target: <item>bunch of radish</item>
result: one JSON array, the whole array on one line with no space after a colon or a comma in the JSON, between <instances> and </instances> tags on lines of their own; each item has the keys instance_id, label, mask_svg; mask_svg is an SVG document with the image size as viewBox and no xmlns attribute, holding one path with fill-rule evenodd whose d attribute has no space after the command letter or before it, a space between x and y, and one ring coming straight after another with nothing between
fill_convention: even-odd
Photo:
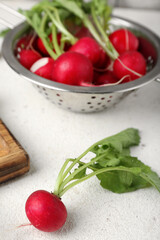
<instances>
[{"instance_id":1,"label":"bunch of radish","mask_svg":"<svg viewBox=\"0 0 160 240\"><path fill-rule=\"evenodd\" d=\"M98 5L96 0L87 3L82 2L81 6L71 0L58 0L56 1L47 1L38 4L31 10L22 12L36 33L31 36L24 36L17 42L16 49L16 54L18 59L21 64L32 72L44 78L61 83L66 84L80 86L102 86L122 84L139 78L146 74L147 68L147 60L139 50L139 38L132 32L128 29L119 29L109 33L109 21L110 15L109 6L101 0ZM78 19L81 24L77 25L68 23L73 18ZM61 16L60 10L67 11L67 17ZM84 11L88 7L88 13ZM36 10L36 22L34 15ZM90 14L94 23L90 20ZM69 5L65 4L68 1Z\"/></svg>"}]
</instances>

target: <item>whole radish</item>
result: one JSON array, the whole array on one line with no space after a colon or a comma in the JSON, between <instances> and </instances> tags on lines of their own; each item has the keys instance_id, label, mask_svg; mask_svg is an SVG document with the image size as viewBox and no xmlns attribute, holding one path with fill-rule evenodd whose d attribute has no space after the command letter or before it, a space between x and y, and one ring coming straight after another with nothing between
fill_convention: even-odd
<instances>
[{"instance_id":1,"label":"whole radish","mask_svg":"<svg viewBox=\"0 0 160 240\"><path fill-rule=\"evenodd\" d=\"M114 61L113 70L114 73L117 78L120 79L124 77L125 76L127 76L125 80L122 82L126 82L134 80L143 76L146 72L146 62L142 54L137 51L129 51L124 53L123 53Z\"/></svg>"},{"instance_id":2,"label":"whole radish","mask_svg":"<svg viewBox=\"0 0 160 240\"><path fill-rule=\"evenodd\" d=\"M33 64L34 63L41 58L41 55L37 52L33 50L28 50L24 49L20 51L17 57L19 61L25 68L30 69Z\"/></svg>"},{"instance_id":3,"label":"whole radish","mask_svg":"<svg viewBox=\"0 0 160 240\"><path fill-rule=\"evenodd\" d=\"M49 55L48 52L45 47L43 43L41 38L39 37L37 40L37 46L40 52L44 54L45 55ZM58 43L60 46L61 37L61 33L58 33L57 36ZM48 37L50 44L52 41L52 35L51 33ZM54 46L53 49L54 51Z\"/></svg>"},{"instance_id":4,"label":"whole radish","mask_svg":"<svg viewBox=\"0 0 160 240\"><path fill-rule=\"evenodd\" d=\"M80 85L83 83L91 83L93 78L93 68L91 63L89 59L83 55L79 53L75 52L65 52L67 53L63 53L54 63L52 75L52 80L57 81L57 82L72 85Z\"/></svg>"},{"instance_id":5,"label":"whole radish","mask_svg":"<svg viewBox=\"0 0 160 240\"><path fill-rule=\"evenodd\" d=\"M100 62L103 60L105 61L106 54L103 50L101 46L92 38L88 37L84 37L79 40L71 47L69 51L77 52L82 54L86 56L91 62L95 67L100 65ZM102 65L103 63L103 62L101 63Z\"/></svg>"},{"instance_id":6,"label":"whole radish","mask_svg":"<svg viewBox=\"0 0 160 240\"><path fill-rule=\"evenodd\" d=\"M31 66L30 71L44 78L51 80L52 78L52 74L54 62L55 61L51 58L47 57L43 58L42 58L37 61Z\"/></svg>"},{"instance_id":7,"label":"whole radish","mask_svg":"<svg viewBox=\"0 0 160 240\"><path fill-rule=\"evenodd\" d=\"M110 34L109 38L111 42L115 48L118 52L120 54L126 51L133 50L137 50L138 48L139 42L137 37L130 31L126 29L119 29Z\"/></svg>"},{"instance_id":8,"label":"whole radish","mask_svg":"<svg viewBox=\"0 0 160 240\"><path fill-rule=\"evenodd\" d=\"M61 200L55 195L48 192L44 190L39 190L34 192L29 196L29 197L26 202L25 208L26 214L32 225L38 229L42 231L48 232L52 232L57 230L59 229L65 224L67 216L67 211L65 206Z\"/></svg>"}]
</instances>

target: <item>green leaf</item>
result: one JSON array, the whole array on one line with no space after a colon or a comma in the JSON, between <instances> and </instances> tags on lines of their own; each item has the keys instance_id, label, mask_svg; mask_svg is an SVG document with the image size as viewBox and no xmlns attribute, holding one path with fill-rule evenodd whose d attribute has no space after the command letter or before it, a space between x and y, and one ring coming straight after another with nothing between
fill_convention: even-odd
<instances>
[{"instance_id":1,"label":"green leaf","mask_svg":"<svg viewBox=\"0 0 160 240\"><path fill-rule=\"evenodd\" d=\"M108 159L102 158L102 159L98 161L98 163L100 166L105 168L106 167L114 167L119 165L120 161L118 158L114 158Z\"/></svg>"},{"instance_id":2,"label":"green leaf","mask_svg":"<svg viewBox=\"0 0 160 240\"><path fill-rule=\"evenodd\" d=\"M72 12L80 18L83 19L84 15L82 10L75 1L69 0L68 1L64 0L57 0L58 3L62 5L61 6Z\"/></svg>"},{"instance_id":3,"label":"green leaf","mask_svg":"<svg viewBox=\"0 0 160 240\"><path fill-rule=\"evenodd\" d=\"M128 148L135 145L138 145L140 141L139 131L137 129L131 128L129 128L117 134L107 138L102 141L102 144L109 144L119 152L122 152L124 148Z\"/></svg>"},{"instance_id":4,"label":"green leaf","mask_svg":"<svg viewBox=\"0 0 160 240\"><path fill-rule=\"evenodd\" d=\"M148 182L153 186L160 192L160 179L156 172L155 172L150 169L146 169L145 171L140 174L140 176Z\"/></svg>"},{"instance_id":5,"label":"green leaf","mask_svg":"<svg viewBox=\"0 0 160 240\"><path fill-rule=\"evenodd\" d=\"M98 178L102 187L117 193L129 192L132 191L142 188L148 187L152 185L159 191L160 191L160 180L157 174L151 170L151 168L143 163L141 161L134 157L128 156L124 156L120 158L119 168L121 169L122 166L127 168L131 170L131 172L125 171L120 171L108 172L97 175ZM133 169L139 169L142 171L140 172L134 172ZM95 166L99 168L102 167L99 165Z\"/></svg>"},{"instance_id":6,"label":"green leaf","mask_svg":"<svg viewBox=\"0 0 160 240\"><path fill-rule=\"evenodd\" d=\"M129 128L117 134L103 139L92 146L89 150L97 155L104 153L104 151L108 150L108 148L112 149L112 151L116 151L124 155L125 154L129 155L129 148L132 146L138 145L140 141L140 138L138 130L133 128Z\"/></svg>"},{"instance_id":7,"label":"green leaf","mask_svg":"<svg viewBox=\"0 0 160 240\"><path fill-rule=\"evenodd\" d=\"M73 179L81 179L81 178L86 176L86 168L83 169L75 175ZM78 168L81 168L79 167L83 166L83 164L79 164ZM78 169L73 170L75 171Z\"/></svg>"},{"instance_id":8,"label":"green leaf","mask_svg":"<svg viewBox=\"0 0 160 240\"><path fill-rule=\"evenodd\" d=\"M104 188L116 193L122 193L134 191L141 188L145 188L151 186L150 183L149 183L138 176L140 174L141 170L141 168L135 167L126 169L128 171L124 171L126 170L121 171L122 166L118 166L119 170L107 172L106 173L98 174L97 177L100 181L100 185Z\"/></svg>"},{"instance_id":9,"label":"green leaf","mask_svg":"<svg viewBox=\"0 0 160 240\"><path fill-rule=\"evenodd\" d=\"M109 172L105 172L97 175L97 177L100 181L100 185L104 188L116 193L122 193L134 191L138 189L139 187L140 186L134 185L133 186L134 175L137 177L140 173L141 172L141 168L135 167L131 168L127 168L122 166L118 166L115 170ZM141 181L141 188L148 187L148 184L146 184L146 181L143 181L143 185Z\"/></svg>"}]
</instances>

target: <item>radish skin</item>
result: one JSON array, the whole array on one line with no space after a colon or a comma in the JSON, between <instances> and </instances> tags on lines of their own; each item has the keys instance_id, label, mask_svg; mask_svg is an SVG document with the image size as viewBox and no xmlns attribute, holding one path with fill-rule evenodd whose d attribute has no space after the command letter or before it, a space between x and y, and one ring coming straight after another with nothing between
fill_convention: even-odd
<instances>
[{"instance_id":1,"label":"radish skin","mask_svg":"<svg viewBox=\"0 0 160 240\"><path fill-rule=\"evenodd\" d=\"M93 68L91 63L89 59L83 55L79 53L75 52L65 52L67 53L63 53L55 62L53 67L52 78L53 81L58 81L56 82L72 85L82 85L82 83L92 83L93 77Z\"/></svg>"},{"instance_id":2,"label":"radish skin","mask_svg":"<svg viewBox=\"0 0 160 240\"><path fill-rule=\"evenodd\" d=\"M97 85L112 84L117 82L118 80L114 75L112 71L108 71L105 73L101 74L100 73L96 79L95 77L94 84Z\"/></svg>"},{"instance_id":3,"label":"radish skin","mask_svg":"<svg viewBox=\"0 0 160 240\"><path fill-rule=\"evenodd\" d=\"M127 75L129 75L129 77L126 77L123 82L126 82L134 80L143 76L146 72L146 62L143 56L137 51L129 51L120 55L119 58L116 59L113 66L113 71L115 75L118 79L120 79Z\"/></svg>"},{"instance_id":4,"label":"radish skin","mask_svg":"<svg viewBox=\"0 0 160 240\"><path fill-rule=\"evenodd\" d=\"M93 38L88 37L84 37L79 40L71 47L69 51L77 52L82 54L84 55L92 62L93 66L98 67L102 67L100 66L105 64L104 63L106 60L106 54L104 50L102 48Z\"/></svg>"},{"instance_id":5,"label":"radish skin","mask_svg":"<svg viewBox=\"0 0 160 240\"><path fill-rule=\"evenodd\" d=\"M25 68L30 69L33 64L34 63L41 58L41 55L37 52L33 50L28 50L24 49L22 50L21 50L17 57L19 61Z\"/></svg>"},{"instance_id":6,"label":"radish skin","mask_svg":"<svg viewBox=\"0 0 160 240\"><path fill-rule=\"evenodd\" d=\"M52 78L52 73L53 69L54 61L52 58L46 57L44 58L42 58L35 62L30 69L30 71L44 78L51 80Z\"/></svg>"},{"instance_id":7,"label":"radish skin","mask_svg":"<svg viewBox=\"0 0 160 240\"><path fill-rule=\"evenodd\" d=\"M34 227L42 231L47 232L52 232L56 231L62 227L65 224L67 216L67 211L65 206L61 200L55 195L48 192L44 190L39 190L34 192L33 192L28 198L26 202L25 207L26 214L29 220Z\"/></svg>"},{"instance_id":8,"label":"radish skin","mask_svg":"<svg viewBox=\"0 0 160 240\"><path fill-rule=\"evenodd\" d=\"M137 50L139 45L139 42L137 37L130 31L126 29L119 29L110 34L109 38L111 42L115 48L118 52L120 54L121 54L126 51L135 50Z\"/></svg>"}]
</instances>

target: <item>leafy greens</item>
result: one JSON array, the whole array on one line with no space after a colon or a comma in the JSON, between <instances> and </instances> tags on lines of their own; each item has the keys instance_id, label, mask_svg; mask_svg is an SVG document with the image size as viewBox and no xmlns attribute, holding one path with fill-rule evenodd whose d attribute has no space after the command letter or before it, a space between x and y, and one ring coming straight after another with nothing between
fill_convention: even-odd
<instances>
[{"instance_id":1,"label":"leafy greens","mask_svg":"<svg viewBox=\"0 0 160 240\"><path fill-rule=\"evenodd\" d=\"M93 176L96 176L99 180L102 187L116 193L122 193L134 191L138 189L145 188L153 186L160 192L160 179L158 175L148 166L143 163L136 157L131 156L130 151L130 147L134 146L139 145L140 141L139 131L133 128L129 128L115 135L106 138L101 140L94 144L78 157L74 159L67 159L62 167L58 176L56 184L54 193L61 197L65 192L75 185L88 179ZM87 163L81 160L90 152L95 155L87 161Z\"/></svg>"}]
</instances>

